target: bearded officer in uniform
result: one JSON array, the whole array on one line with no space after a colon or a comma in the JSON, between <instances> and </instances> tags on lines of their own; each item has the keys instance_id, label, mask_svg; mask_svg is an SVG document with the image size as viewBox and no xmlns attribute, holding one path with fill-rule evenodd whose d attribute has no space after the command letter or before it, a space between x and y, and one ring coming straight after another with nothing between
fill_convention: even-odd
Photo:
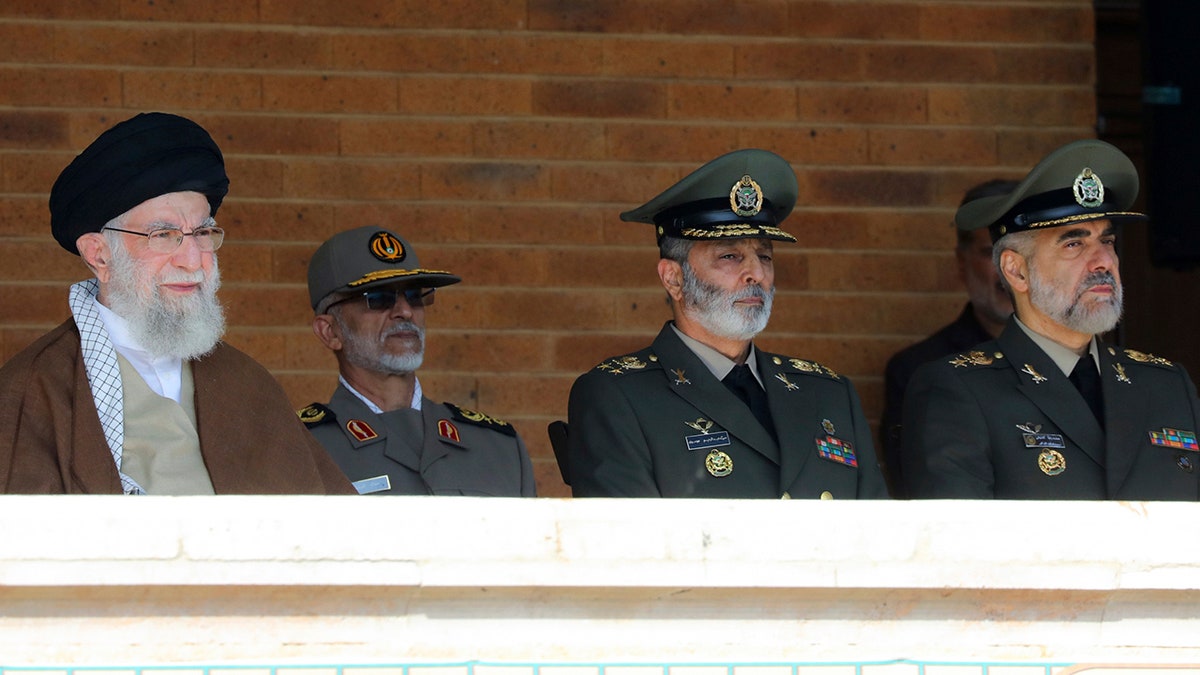
<instances>
[{"instance_id":1,"label":"bearded officer in uniform","mask_svg":"<svg viewBox=\"0 0 1200 675\"><path fill-rule=\"evenodd\" d=\"M765 150L745 149L717 157L641 207L621 214L622 220L655 224L660 253L657 270L674 314L648 349L606 360L576 380L569 396L569 479L575 496L754 498L886 498L887 494L857 392L843 375L812 361L757 350L752 339L766 327L774 295L773 242L796 240L779 226L795 205L798 190L795 175L785 159Z\"/></svg>"},{"instance_id":2,"label":"bearded officer in uniform","mask_svg":"<svg viewBox=\"0 0 1200 675\"><path fill-rule=\"evenodd\" d=\"M425 311L434 301L436 289L460 282L460 278L446 271L422 268L412 247L399 235L384 228L369 226L338 233L314 253L308 268L308 286L314 313L313 330L320 342L334 353L339 367L339 383L328 405L314 403L298 413L361 494L450 495L532 497L536 494L532 468L524 443L510 423L448 403L437 403L424 396L417 374L425 351Z\"/></svg>"},{"instance_id":3,"label":"bearded officer in uniform","mask_svg":"<svg viewBox=\"0 0 1200 675\"><path fill-rule=\"evenodd\" d=\"M1160 357L1104 344L1097 338L1115 327L1122 313L1122 289L1115 246L1118 224L1144 220L1144 215L1129 210L1138 193L1138 176L1130 160L1116 148L1099 140L1081 140L1057 149L1040 162L1008 196L989 197L962 205L955 216L959 228L991 230L993 256L1016 309L998 339L923 366L912 379L904 405L904 475L910 496L924 498L1195 500L1200 494L1196 433L1200 407L1193 383L1182 368Z\"/></svg>"}]
</instances>

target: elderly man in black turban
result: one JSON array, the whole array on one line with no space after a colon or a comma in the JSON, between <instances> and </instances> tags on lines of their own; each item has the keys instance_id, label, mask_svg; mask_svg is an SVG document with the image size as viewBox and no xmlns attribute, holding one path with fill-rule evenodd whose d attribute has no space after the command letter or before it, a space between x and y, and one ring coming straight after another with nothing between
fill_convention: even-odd
<instances>
[{"instance_id":1,"label":"elderly man in black turban","mask_svg":"<svg viewBox=\"0 0 1200 675\"><path fill-rule=\"evenodd\" d=\"M107 130L70 163L53 186L49 202L53 236L67 251L80 256L96 277L73 285L68 296L72 317L21 352L0 370L0 491L10 493L106 493L179 495L237 493L354 493L335 464L292 412L282 389L258 363L223 342L224 314L215 294L220 283L216 253L225 235L214 219L229 186L221 152L207 132L189 119L162 113L140 114Z\"/></svg>"}]
</instances>

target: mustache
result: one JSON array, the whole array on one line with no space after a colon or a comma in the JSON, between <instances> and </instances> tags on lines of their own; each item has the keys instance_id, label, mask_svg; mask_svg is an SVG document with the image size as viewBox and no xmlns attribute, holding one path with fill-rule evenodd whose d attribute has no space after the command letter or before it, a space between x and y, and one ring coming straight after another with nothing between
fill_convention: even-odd
<instances>
[{"instance_id":1,"label":"mustache","mask_svg":"<svg viewBox=\"0 0 1200 675\"><path fill-rule=\"evenodd\" d=\"M414 333L423 339L424 335L424 330L414 322L407 320L397 320L387 325L382 334L384 339L389 336L398 333L404 333L409 332Z\"/></svg>"},{"instance_id":2,"label":"mustache","mask_svg":"<svg viewBox=\"0 0 1200 675\"><path fill-rule=\"evenodd\" d=\"M765 302L768 296L767 291L760 286L749 286L730 295L730 299L731 303L750 298L757 298Z\"/></svg>"},{"instance_id":3,"label":"mustache","mask_svg":"<svg viewBox=\"0 0 1200 675\"><path fill-rule=\"evenodd\" d=\"M1082 297L1087 290L1097 285L1107 285L1112 286L1115 290L1118 286L1114 275L1107 270L1102 272L1093 272L1088 274L1081 282L1076 292L1076 300Z\"/></svg>"}]
</instances>

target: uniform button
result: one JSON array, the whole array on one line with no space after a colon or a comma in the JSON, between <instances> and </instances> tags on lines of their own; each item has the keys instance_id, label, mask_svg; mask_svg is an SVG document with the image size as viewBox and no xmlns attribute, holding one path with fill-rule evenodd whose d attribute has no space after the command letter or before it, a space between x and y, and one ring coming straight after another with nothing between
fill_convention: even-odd
<instances>
[{"instance_id":1,"label":"uniform button","mask_svg":"<svg viewBox=\"0 0 1200 675\"><path fill-rule=\"evenodd\" d=\"M789 500L792 498L789 492L786 491L782 494L781 499L785 500Z\"/></svg>"},{"instance_id":2,"label":"uniform button","mask_svg":"<svg viewBox=\"0 0 1200 675\"><path fill-rule=\"evenodd\" d=\"M775 365L780 365L782 364L782 360L778 357L774 357L773 356L772 361Z\"/></svg>"},{"instance_id":3,"label":"uniform button","mask_svg":"<svg viewBox=\"0 0 1200 675\"><path fill-rule=\"evenodd\" d=\"M823 491L820 496L820 500L831 500L834 498L831 492L827 491Z\"/></svg>"}]
</instances>

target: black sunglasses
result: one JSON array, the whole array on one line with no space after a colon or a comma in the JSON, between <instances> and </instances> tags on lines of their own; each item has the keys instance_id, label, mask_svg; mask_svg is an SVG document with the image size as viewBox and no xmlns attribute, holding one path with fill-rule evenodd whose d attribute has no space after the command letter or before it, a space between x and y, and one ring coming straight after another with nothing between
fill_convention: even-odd
<instances>
[{"instance_id":1,"label":"black sunglasses","mask_svg":"<svg viewBox=\"0 0 1200 675\"><path fill-rule=\"evenodd\" d=\"M421 307L433 304L435 288L409 288L407 289L390 289L366 291L362 294L339 300L326 307L326 313L334 306L347 302L361 299L365 299L367 308L372 311L385 311L393 308L399 296L403 295L404 299L410 307Z\"/></svg>"}]
</instances>

